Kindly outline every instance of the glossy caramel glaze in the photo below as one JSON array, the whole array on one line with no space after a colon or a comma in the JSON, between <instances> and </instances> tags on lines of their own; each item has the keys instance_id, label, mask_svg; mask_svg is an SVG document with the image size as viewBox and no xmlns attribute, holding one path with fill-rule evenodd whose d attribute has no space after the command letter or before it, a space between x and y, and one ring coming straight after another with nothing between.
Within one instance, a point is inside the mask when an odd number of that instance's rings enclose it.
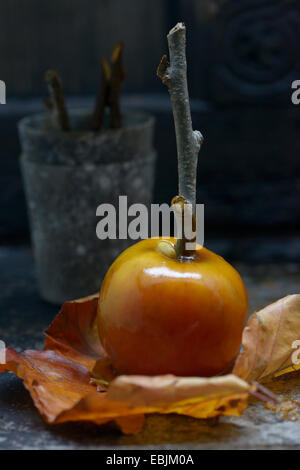
<instances>
[{"instance_id":1,"label":"glossy caramel glaze","mask_svg":"<svg viewBox=\"0 0 300 470\"><path fill-rule=\"evenodd\" d=\"M127 374L141 374L152 375L170 373L181 376L212 376L226 371L232 364L240 348L242 332L247 314L247 293L242 280L237 271L221 257L203 247L198 246L193 259L179 261L163 254L159 248L163 239L173 247L175 239L156 238L141 241L123 252L112 265L106 275L101 288L98 310L98 328L101 341L117 372Z\"/></svg>"}]
</instances>

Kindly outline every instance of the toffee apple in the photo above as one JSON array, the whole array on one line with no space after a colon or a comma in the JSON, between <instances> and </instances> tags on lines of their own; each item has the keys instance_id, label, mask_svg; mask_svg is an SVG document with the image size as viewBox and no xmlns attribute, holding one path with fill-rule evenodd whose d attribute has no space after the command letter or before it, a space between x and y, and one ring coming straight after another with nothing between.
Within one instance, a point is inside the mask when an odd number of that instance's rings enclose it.
<instances>
[{"instance_id":1,"label":"toffee apple","mask_svg":"<svg viewBox=\"0 0 300 470\"><path fill-rule=\"evenodd\" d=\"M247 313L247 293L242 280L237 271L221 257L196 243L192 251L183 234L182 238L154 238L141 241L124 251L115 261L107 272L101 288L98 309L98 325L99 335L103 346L117 372L124 374L140 374L153 375L170 373L181 376L210 376L226 372L232 364L240 348L242 333ZM195 209L197 157L202 143L202 136L199 131L193 131L189 103L186 73L185 40L185 26L179 22L168 34L170 61L164 55L158 68L158 75L168 87L171 99L175 125L179 168L179 195L172 201L183 215L185 203Z\"/></svg>"},{"instance_id":2,"label":"toffee apple","mask_svg":"<svg viewBox=\"0 0 300 470\"><path fill-rule=\"evenodd\" d=\"M203 247L198 246L191 259L181 260L176 258L175 249L176 239L147 239L136 244L124 251L111 266L104 280L100 294L98 323L101 342L118 373L151 375L170 373L182 376L190 375L211 376L222 372L229 368L239 351L247 307L247 297L244 285L237 271L221 257Z\"/></svg>"}]
</instances>

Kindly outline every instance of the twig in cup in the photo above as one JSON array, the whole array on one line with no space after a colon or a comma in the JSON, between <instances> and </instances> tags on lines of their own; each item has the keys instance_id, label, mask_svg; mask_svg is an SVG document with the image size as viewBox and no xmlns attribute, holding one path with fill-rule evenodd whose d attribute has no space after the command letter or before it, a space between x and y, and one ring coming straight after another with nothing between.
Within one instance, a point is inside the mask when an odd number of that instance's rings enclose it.
<instances>
[{"instance_id":1,"label":"twig in cup","mask_svg":"<svg viewBox=\"0 0 300 470\"><path fill-rule=\"evenodd\" d=\"M103 58L101 62L101 82L92 119L92 129L95 131L100 131L102 127L105 109L106 107L110 107L110 122L111 128L120 128L122 123L121 121L120 100L120 93L121 85L125 77L125 70L123 62L123 42L118 42L113 51L111 58L111 67L106 58Z\"/></svg>"},{"instance_id":2,"label":"twig in cup","mask_svg":"<svg viewBox=\"0 0 300 470\"><path fill-rule=\"evenodd\" d=\"M50 97L47 101L47 107L52 110L56 111L58 123L61 130L66 131L70 131L70 125L68 113L65 104L64 94L61 79L58 73L54 70L48 70L45 75L45 80L48 86Z\"/></svg>"},{"instance_id":3,"label":"twig in cup","mask_svg":"<svg viewBox=\"0 0 300 470\"><path fill-rule=\"evenodd\" d=\"M120 94L121 84L125 78L125 70L123 62L123 42L118 42L113 51L111 59L112 65L112 69L110 89L110 96L111 122L111 128L121 128Z\"/></svg>"},{"instance_id":4,"label":"twig in cup","mask_svg":"<svg viewBox=\"0 0 300 470\"><path fill-rule=\"evenodd\" d=\"M102 127L105 108L109 100L110 88L111 73L111 69L109 64L106 58L102 58L101 63L101 81L94 111L92 121L92 129L95 131L99 131Z\"/></svg>"}]
</instances>

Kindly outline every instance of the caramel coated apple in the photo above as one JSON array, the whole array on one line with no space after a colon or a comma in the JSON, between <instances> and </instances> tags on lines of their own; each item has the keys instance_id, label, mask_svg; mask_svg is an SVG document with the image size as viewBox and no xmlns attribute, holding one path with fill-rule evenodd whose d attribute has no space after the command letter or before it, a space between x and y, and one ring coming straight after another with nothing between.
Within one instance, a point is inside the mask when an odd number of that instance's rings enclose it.
<instances>
[{"instance_id":1,"label":"caramel coated apple","mask_svg":"<svg viewBox=\"0 0 300 470\"><path fill-rule=\"evenodd\" d=\"M220 256L199 245L190 259L179 260L173 255L175 239L156 239L144 240L125 250L112 265L106 275L101 288L98 310L98 326L100 338L103 346L118 373L154 375L170 373L180 376L211 376L225 372L230 368L240 348L242 333L247 314L247 293L241 277L235 269Z\"/></svg>"}]
</instances>

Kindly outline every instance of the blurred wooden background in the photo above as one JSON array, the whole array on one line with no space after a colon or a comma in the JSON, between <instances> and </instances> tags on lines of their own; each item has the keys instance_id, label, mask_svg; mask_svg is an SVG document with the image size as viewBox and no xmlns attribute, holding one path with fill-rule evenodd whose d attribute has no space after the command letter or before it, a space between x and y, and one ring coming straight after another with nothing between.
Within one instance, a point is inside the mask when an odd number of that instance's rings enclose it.
<instances>
[{"instance_id":1,"label":"blurred wooden background","mask_svg":"<svg viewBox=\"0 0 300 470\"><path fill-rule=\"evenodd\" d=\"M127 79L123 90L130 92L161 91L161 86L155 75L156 66L160 57L166 50L166 33L179 20L186 21L188 28L188 52L190 85L192 97L224 102L284 102L288 97L290 80L299 70L298 60L300 49L299 33L300 7L299 2L291 0L50 0L1 0L0 37L1 77L8 85L8 96L40 95L46 91L43 82L44 73L47 68L55 68L62 74L67 92L73 94L85 94L94 92L98 84L100 58L104 55L110 55L113 45L119 40L123 40L126 46L125 58L127 69Z\"/></svg>"},{"instance_id":2,"label":"blurred wooden background","mask_svg":"<svg viewBox=\"0 0 300 470\"><path fill-rule=\"evenodd\" d=\"M124 100L154 113L157 119L156 144L158 155L155 201L168 202L176 190L177 180L175 138L167 90L156 76L156 68L163 53L167 52L166 32L179 20L187 23L188 39L187 51L189 84L193 111L194 126L203 132L206 139L199 159L198 200L206 204L206 227L220 233L220 229L236 233L240 230L293 230L300 228L299 209L300 177L300 108L291 104L291 82L300 78L300 2L295 0L29 0L1 0L0 19L0 79L5 81L7 86L7 104L0 107L0 240L25 240L28 234L23 192L18 165L19 148L16 129L16 121L24 115L42 108L43 98L47 92L44 83L45 69L55 68L61 73L67 95L73 98L72 104L87 99L90 104L98 87L100 60L103 55L109 56L114 45L119 40L124 40L127 77L123 89Z\"/></svg>"},{"instance_id":3,"label":"blurred wooden background","mask_svg":"<svg viewBox=\"0 0 300 470\"><path fill-rule=\"evenodd\" d=\"M68 93L92 93L98 85L100 58L104 55L109 55L115 43L121 39L126 45L126 61L128 72L127 90L140 90L155 85L154 73L155 65L164 45L165 16L165 2L160 0L133 0L129 1L119 0L53 0L49 1L31 0L1 0L0 33L1 76L9 85L9 94L26 95L30 94L37 95L44 92L43 78L46 68L56 68L62 74Z\"/></svg>"},{"instance_id":4,"label":"blurred wooden background","mask_svg":"<svg viewBox=\"0 0 300 470\"><path fill-rule=\"evenodd\" d=\"M115 43L119 40L123 40L126 46L126 63L128 74L125 86L127 91L138 91L157 88L157 82L155 78L155 68L160 55L165 48L165 33L167 29L166 8L170 2L158 0L53 0L49 1L31 0L1 0L0 31L1 79L7 82L9 95L38 95L46 91L43 82L44 73L47 68L56 68L61 73L68 93L91 93L98 87L100 59L104 55L109 55Z\"/></svg>"}]
</instances>

